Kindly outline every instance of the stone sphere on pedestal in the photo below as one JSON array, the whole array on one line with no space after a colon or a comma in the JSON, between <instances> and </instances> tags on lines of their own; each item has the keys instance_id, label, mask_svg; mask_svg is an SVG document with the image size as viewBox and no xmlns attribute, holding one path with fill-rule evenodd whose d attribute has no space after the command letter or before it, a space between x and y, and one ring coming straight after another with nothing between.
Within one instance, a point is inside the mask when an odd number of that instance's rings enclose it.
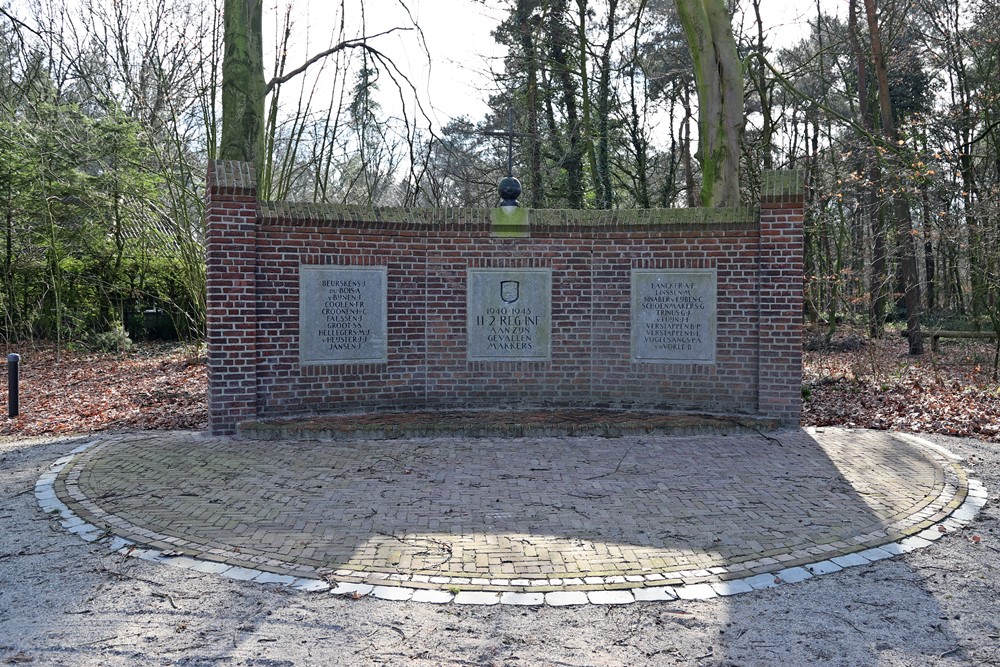
<instances>
[{"instance_id":1,"label":"stone sphere on pedestal","mask_svg":"<svg viewBox=\"0 0 1000 667\"><path fill-rule=\"evenodd\" d=\"M518 207L517 199L520 195L522 191L520 180L512 176L508 176L501 180L498 187L498 191L501 198L500 207L510 206Z\"/></svg>"}]
</instances>

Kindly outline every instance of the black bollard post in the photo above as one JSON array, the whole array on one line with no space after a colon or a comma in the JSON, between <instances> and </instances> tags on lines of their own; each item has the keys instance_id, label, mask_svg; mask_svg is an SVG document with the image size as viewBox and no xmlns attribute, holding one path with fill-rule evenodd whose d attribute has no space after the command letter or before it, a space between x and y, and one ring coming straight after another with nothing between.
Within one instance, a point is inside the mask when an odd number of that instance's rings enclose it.
<instances>
[{"instance_id":1,"label":"black bollard post","mask_svg":"<svg viewBox=\"0 0 1000 667\"><path fill-rule=\"evenodd\" d=\"M20 354L8 354L7 360L8 362L8 408L9 418L14 418L19 416L19 370Z\"/></svg>"}]
</instances>

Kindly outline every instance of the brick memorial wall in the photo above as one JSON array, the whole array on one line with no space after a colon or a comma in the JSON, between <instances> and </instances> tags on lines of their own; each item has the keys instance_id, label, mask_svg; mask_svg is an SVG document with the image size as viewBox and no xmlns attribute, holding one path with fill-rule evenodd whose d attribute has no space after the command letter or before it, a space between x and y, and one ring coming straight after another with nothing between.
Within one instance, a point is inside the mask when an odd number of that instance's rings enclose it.
<instances>
[{"instance_id":1,"label":"brick memorial wall","mask_svg":"<svg viewBox=\"0 0 1000 667\"><path fill-rule=\"evenodd\" d=\"M758 208L612 211L520 211L514 226L496 209L390 209L258 201L250 165L219 160L209 167L207 202L209 409L211 432L229 435L241 421L352 411L559 406L650 409L764 416L798 424L801 397L802 243L802 187L797 173L766 173Z\"/></svg>"}]
</instances>

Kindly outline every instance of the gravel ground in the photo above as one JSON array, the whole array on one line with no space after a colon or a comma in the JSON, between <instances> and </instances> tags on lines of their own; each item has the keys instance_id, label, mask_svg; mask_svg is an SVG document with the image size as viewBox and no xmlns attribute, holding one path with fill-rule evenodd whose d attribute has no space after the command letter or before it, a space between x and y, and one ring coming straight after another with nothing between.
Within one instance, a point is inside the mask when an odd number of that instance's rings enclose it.
<instances>
[{"instance_id":1,"label":"gravel ground","mask_svg":"<svg viewBox=\"0 0 1000 667\"><path fill-rule=\"evenodd\" d=\"M6 440L0 445L0 664L67 665L517 665L963 665L1000 664L1000 532L995 492L1000 488L1000 448L994 443L923 435L966 459L966 468L990 490L990 501L971 526L946 536L925 549L889 560L750 594L701 602L638 603L619 607L474 607L342 598L327 594L308 594L216 577L123 557L71 535L38 508L33 493L36 478L82 439Z\"/></svg>"}]
</instances>

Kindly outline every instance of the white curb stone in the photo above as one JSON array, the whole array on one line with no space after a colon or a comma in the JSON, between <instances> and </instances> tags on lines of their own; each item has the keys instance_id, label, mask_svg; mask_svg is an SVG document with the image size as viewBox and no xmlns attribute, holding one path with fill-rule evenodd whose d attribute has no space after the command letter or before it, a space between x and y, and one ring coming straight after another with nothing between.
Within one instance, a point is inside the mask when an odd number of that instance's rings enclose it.
<instances>
[{"instance_id":1,"label":"white curb stone","mask_svg":"<svg viewBox=\"0 0 1000 667\"><path fill-rule=\"evenodd\" d=\"M438 604L444 604L452 602L454 595L446 591L439 590L419 589L414 591L411 601Z\"/></svg>"},{"instance_id":2,"label":"white curb stone","mask_svg":"<svg viewBox=\"0 0 1000 667\"><path fill-rule=\"evenodd\" d=\"M401 587L391 586L375 586L370 594L378 599L402 601L410 600L413 595L413 589L409 589Z\"/></svg>"},{"instance_id":3,"label":"white curb stone","mask_svg":"<svg viewBox=\"0 0 1000 667\"><path fill-rule=\"evenodd\" d=\"M369 584L349 583L339 583L336 587L331 590L331 594L336 595L348 595L360 597L366 596L370 594L375 587Z\"/></svg>"},{"instance_id":4,"label":"white curb stone","mask_svg":"<svg viewBox=\"0 0 1000 667\"><path fill-rule=\"evenodd\" d=\"M207 574L222 574L233 567L231 565L212 561L199 561L190 569Z\"/></svg>"},{"instance_id":5,"label":"white curb stone","mask_svg":"<svg viewBox=\"0 0 1000 667\"><path fill-rule=\"evenodd\" d=\"M668 586L655 586L657 587L639 588L631 590L636 601L663 601L676 600L678 596L674 590Z\"/></svg>"},{"instance_id":6,"label":"white curb stone","mask_svg":"<svg viewBox=\"0 0 1000 667\"><path fill-rule=\"evenodd\" d=\"M557 591L555 592L549 592L545 594L545 603L550 606L560 606L583 605L588 604L588 598L585 592L579 591Z\"/></svg>"},{"instance_id":7,"label":"white curb stone","mask_svg":"<svg viewBox=\"0 0 1000 667\"><path fill-rule=\"evenodd\" d=\"M587 597L592 604L599 605L613 605L628 604L635 601L633 594L627 590L606 590L604 591L591 591L587 593Z\"/></svg>"},{"instance_id":8,"label":"white curb stone","mask_svg":"<svg viewBox=\"0 0 1000 667\"><path fill-rule=\"evenodd\" d=\"M776 574L772 573L764 573L746 578L744 581L755 590L759 590L778 587L779 582L775 581Z\"/></svg>"},{"instance_id":9,"label":"white curb stone","mask_svg":"<svg viewBox=\"0 0 1000 667\"><path fill-rule=\"evenodd\" d=\"M815 575L822 575L840 571L843 568L830 560L826 560L804 566Z\"/></svg>"},{"instance_id":10,"label":"white curb stone","mask_svg":"<svg viewBox=\"0 0 1000 667\"><path fill-rule=\"evenodd\" d=\"M906 553L929 546L932 542L917 536L910 536L900 541L899 545Z\"/></svg>"},{"instance_id":11,"label":"white curb stone","mask_svg":"<svg viewBox=\"0 0 1000 667\"><path fill-rule=\"evenodd\" d=\"M248 581L253 579L258 576L261 572L257 570L242 567L234 566L222 573L222 576L232 579L244 581Z\"/></svg>"},{"instance_id":12,"label":"white curb stone","mask_svg":"<svg viewBox=\"0 0 1000 667\"><path fill-rule=\"evenodd\" d=\"M722 596L729 596L737 594L752 592L753 588L744 580L730 580L732 581L718 582L710 584L717 593Z\"/></svg>"},{"instance_id":13,"label":"white curb stone","mask_svg":"<svg viewBox=\"0 0 1000 667\"><path fill-rule=\"evenodd\" d=\"M776 576L784 583L791 584L800 582L812 578L813 574L801 567L794 567L782 570L776 573Z\"/></svg>"},{"instance_id":14,"label":"white curb stone","mask_svg":"<svg viewBox=\"0 0 1000 667\"><path fill-rule=\"evenodd\" d=\"M280 584L289 585L295 583L295 577L288 575L281 575L269 572L263 572L252 580L262 584Z\"/></svg>"},{"instance_id":15,"label":"white curb stone","mask_svg":"<svg viewBox=\"0 0 1000 667\"><path fill-rule=\"evenodd\" d=\"M677 588L676 591L678 598L684 600L705 600L714 598L719 595L710 584L703 583L684 586Z\"/></svg>"},{"instance_id":16,"label":"white curb stone","mask_svg":"<svg viewBox=\"0 0 1000 667\"><path fill-rule=\"evenodd\" d=\"M511 605L518 605L531 606L544 604L544 593L538 593L506 592L501 594L500 599L500 604Z\"/></svg>"},{"instance_id":17,"label":"white curb stone","mask_svg":"<svg viewBox=\"0 0 1000 667\"><path fill-rule=\"evenodd\" d=\"M867 564L870 562L858 553L852 553L841 556L834 557L829 560L842 567L853 567Z\"/></svg>"},{"instance_id":18,"label":"white curb stone","mask_svg":"<svg viewBox=\"0 0 1000 667\"><path fill-rule=\"evenodd\" d=\"M480 591L461 591L455 595L454 601L456 604L471 605L484 605L488 606L500 603L500 593Z\"/></svg>"},{"instance_id":19,"label":"white curb stone","mask_svg":"<svg viewBox=\"0 0 1000 667\"><path fill-rule=\"evenodd\" d=\"M299 578L295 580L292 586L296 590L308 593L327 591L331 588L329 584L323 581L312 579Z\"/></svg>"}]
</instances>

